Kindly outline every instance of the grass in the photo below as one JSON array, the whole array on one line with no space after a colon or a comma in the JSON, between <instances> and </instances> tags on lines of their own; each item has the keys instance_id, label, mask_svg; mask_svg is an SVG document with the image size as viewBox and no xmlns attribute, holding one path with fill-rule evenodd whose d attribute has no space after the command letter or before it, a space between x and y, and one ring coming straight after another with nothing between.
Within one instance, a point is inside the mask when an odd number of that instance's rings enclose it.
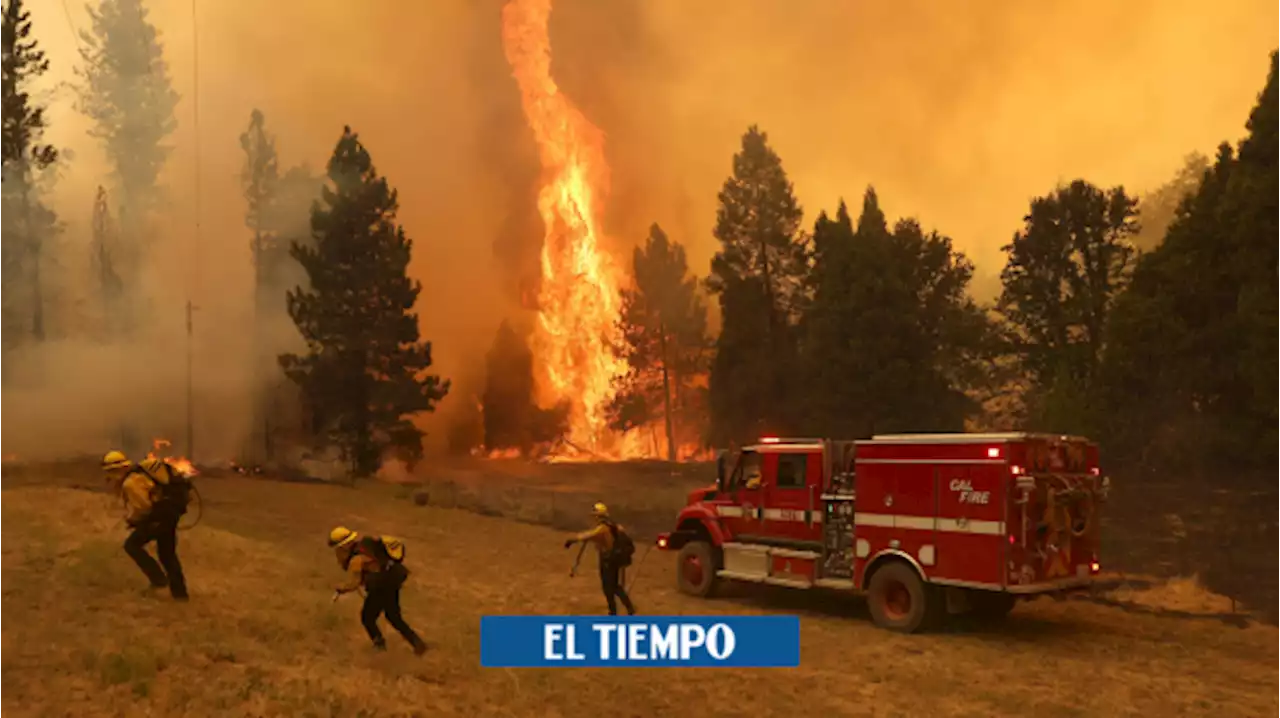
<instances>
[{"instance_id":1,"label":"grass","mask_svg":"<svg viewBox=\"0 0 1280 718\"><path fill-rule=\"evenodd\" d=\"M117 508L99 493L25 483L3 491L3 604L9 624L3 633L1 708L11 716L241 715L246 716L583 716L605 710L619 716L715 715L756 717L794 714L979 716L1009 714L1056 716L1169 715L1255 716L1277 713L1277 630L1136 614L1086 603L1043 601L1022 605L1000 629L958 629L934 635L900 636L871 627L860 601L847 597L792 591L734 591L724 599L706 603L677 593L670 556L653 551L641 566L634 594L644 613L798 613L802 618L802 667L783 670L650 669L504 670L478 666L478 618L489 613L600 613L603 603L591 573L572 581L567 574L572 558L553 528L435 506L417 507L395 488L285 484L237 478L204 480L205 518L197 529L181 534L179 547L193 595L188 605L144 594L145 581L120 548L125 535ZM358 597L330 604L331 586L341 576L323 537L338 524L405 537L412 576L404 594L404 614L433 647L419 660L389 631L390 652L374 654L358 623ZM566 524L586 512L573 497L557 508ZM654 493L683 492L687 478L675 478Z\"/></svg>"}]
</instances>

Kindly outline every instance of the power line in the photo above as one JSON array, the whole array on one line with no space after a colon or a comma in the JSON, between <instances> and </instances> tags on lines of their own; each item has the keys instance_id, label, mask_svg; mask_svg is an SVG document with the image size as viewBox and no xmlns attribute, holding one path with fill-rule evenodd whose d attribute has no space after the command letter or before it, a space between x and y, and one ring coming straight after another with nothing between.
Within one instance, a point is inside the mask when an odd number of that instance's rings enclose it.
<instances>
[{"instance_id":1,"label":"power line","mask_svg":"<svg viewBox=\"0 0 1280 718\"><path fill-rule=\"evenodd\" d=\"M67 3L67 0L63 0L63 14L67 19L67 25L72 31L72 37L76 44L77 45L81 44L81 36L79 36L79 30L76 26L76 20L72 20L72 10Z\"/></svg>"}]
</instances>

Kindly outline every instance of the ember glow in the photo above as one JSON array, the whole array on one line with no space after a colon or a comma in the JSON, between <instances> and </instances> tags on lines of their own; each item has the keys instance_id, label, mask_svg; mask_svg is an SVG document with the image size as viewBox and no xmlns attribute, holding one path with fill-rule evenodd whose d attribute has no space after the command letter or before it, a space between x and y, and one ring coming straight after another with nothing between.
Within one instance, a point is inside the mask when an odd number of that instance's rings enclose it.
<instances>
[{"instance_id":1,"label":"ember glow","mask_svg":"<svg viewBox=\"0 0 1280 718\"><path fill-rule=\"evenodd\" d=\"M551 54L548 31L551 0L512 0L503 8L502 31L504 51L520 90L524 113L538 145L543 176L537 204L546 229L541 257L541 288L538 298L538 321L531 340L540 402L549 407L565 400L570 403L569 430L565 440L580 457L622 459L647 455L637 437L618 436L608 428L606 414L614 379L626 373L627 365L610 350L620 312L619 273L611 259L601 248L600 210L608 189L608 168L603 155L603 136L561 91L551 75Z\"/></svg>"}]
</instances>

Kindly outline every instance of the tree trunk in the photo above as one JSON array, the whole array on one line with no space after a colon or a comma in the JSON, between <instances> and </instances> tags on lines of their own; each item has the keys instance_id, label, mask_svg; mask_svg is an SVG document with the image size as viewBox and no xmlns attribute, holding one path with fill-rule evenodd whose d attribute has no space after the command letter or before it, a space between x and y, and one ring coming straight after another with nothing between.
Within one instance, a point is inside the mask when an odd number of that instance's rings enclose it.
<instances>
[{"instance_id":1,"label":"tree trunk","mask_svg":"<svg viewBox=\"0 0 1280 718\"><path fill-rule=\"evenodd\" d=\"M660 322L659 333L663 382L663 392L665 427L668 460L674 463L677 459L671 401L671 396L668 364L667 337L664 325Z\"/></svg>"}]
</instances>

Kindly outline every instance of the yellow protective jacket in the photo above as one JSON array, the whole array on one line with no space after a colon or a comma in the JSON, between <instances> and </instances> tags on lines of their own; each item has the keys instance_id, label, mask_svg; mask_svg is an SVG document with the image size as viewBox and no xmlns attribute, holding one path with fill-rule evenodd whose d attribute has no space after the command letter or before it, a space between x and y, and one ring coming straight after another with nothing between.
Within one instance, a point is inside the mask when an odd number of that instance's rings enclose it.
<instances>
[{"instance_id":1,"label":"yellow protective jacket","mask_svg":"<svg viewBox=\"0 0 1280 718\"><path fill-rule=\"evenodd\" d=\"M601 521L593 528L575 535L574 540L579 542L592 543L600 555L607 555L613 546L614 537L606 522ZM615 524L619 532L623 530L621 526Z\"/></svg>"},{"instance_id":2,"label":"yellow protective jacket","mask_svg":"<svg viewBox=\"0 0 1280 718\"><path fill-rule=\"evenodd\" d=\"M168 469L162 459L145 459L135 464L126 474L121 484L120 490L126 506L126 522L132 526L144 521L149 515L160 496L159 482L168 480Z\"/></svg>"},{"instance_id":3,"label":"yellow protective jacket","mask_svg":"<svg viewBox=\"0 0 1280 718\"><path fill-rule=\"evenodd\" d=\"M380 576L385 571L395 572L396 562L403 558L403 544L397 539L386 536L372 537L374 541L381 541L390 559L384 567L377 559L360 549L369 539L362 539L354 545L339 550L337 556L347 575L345 582L335 587L338 593L347 593L363 587L367 589L371 579ZM402 576L408 573L401 571Z\"/></svg>"},{"instance_id":4,"label":"yellow protective jacket","mask_svg":"<svg viewBox=\"0 0 1280 718\"><path fill-rule=\"evenodd\" d=\"M354 591L364 586L368 575L380 571L379 566L375 560L358 552L353 552L346 564L347 577L345 582L336 587L337 592L344 593Z\"/></svg>"}]
</instances>

